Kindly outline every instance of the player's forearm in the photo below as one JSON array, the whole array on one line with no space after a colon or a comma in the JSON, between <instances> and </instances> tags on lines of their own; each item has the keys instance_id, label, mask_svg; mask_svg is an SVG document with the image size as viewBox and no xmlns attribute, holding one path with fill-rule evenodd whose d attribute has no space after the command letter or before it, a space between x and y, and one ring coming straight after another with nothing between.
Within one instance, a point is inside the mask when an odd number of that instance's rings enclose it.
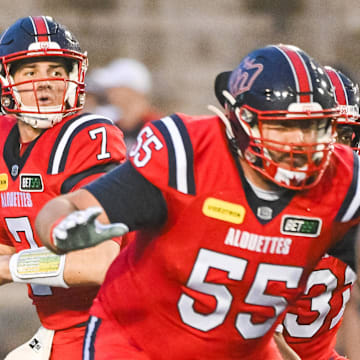
<instances>
[{"instance_id":1,"label":"player's forearm","mask_svg":"<svg viewBox=\"0 0 360 360\"><path fill-rule=\"evenodd\" d=\"M360 334L360 316L359 312L360 296L360 292L358 288L354 287L349 301L346 306L342 326L342 334L344 345L344 351L346 355L349 359L357 359L360 352L359 338Z\"/></svg>"},{"instance_id":2,"label":"player's forearm","mask_svg":"<svg viewBox=\"0 0 360 360\"><path fill-rule=\"evenodd\" d=\"M11 256L11 255L15 253L15 248L11 246L0 244L0 285L6 284L7 283L12 282L12 277L9 268L9 263Z\"/></svg>"},{"instance_id":3,"label":"player's forearm","mask_svg":"<svg viewBox=\"0 0 360 360\"><path fill-rule=\"evenodd\" d=\"M279 350L283 359L286 360L301 360L301 359L289 345L288 345L283 336L282 333L276 332L275 331L274 337L275 343L276 343Z\"/></svg>"},{"instance_id":4,"label":"player's forearm","mask_svg":"<svg viewBox=\"0 0 360 360\"><path fill-rule=\"evenodd\" d=\"M23 250L13 255L4 255L0 256L0 285L13 281L23 283L44 285L54 287L61 287L66 288L74 286L88 286L101 285L104 280L108 268L119 252L120 248L119 244L115 241L109 240L93 248L74 252L66 255L59 255L55 254L44 247Z\"/></svg>"},{"instance_id":5,"label":"player's forearm","mask_svg":"<svg viewBox=\"0 0 360 360\"><path fill-rule=\"evenodd\" d=\"M12 255L0 255L0 285L4 285L4 284L12 282L12 277L9 268L9 263L11 256Z\"/></svg>"},{"instance_id":6,"label":"player's forearm","mask_svg":"<svg viewBox=\"0 0 360 360\"><path fill-rule=\"evenodd\" d=\"M10 255L14 254L16 250L15 249L13 246L3 245L5 244L0 244L0 255Z\"/></svg>"},{"instance_id":7,"label":"player's forearm","mask_svg":"<svg viewBox=\"0 0 360 360\"><path fill-rule=\"evenodd\" d=\"M57 252L57 250L52 243L50 234L51 234L52 225L53 226L57 220L67 215L76 210L76 208L72 202L68 200L67 195L65 195L53 199L48 202L41 210L38 214L36 220L35 224L35 228L39 238L43 245L47 247L51 250Z\"/></svg>"},{"instance_id":8,"label":"player's forearm","mask_svg":"<svg viewBox=\"0 0 360 360\"><path fill-rule=\"evenodd\" d=\"M102 243L92 248L75 251L66 254L65 268L64 273L64 280L70 287L75 286L86 286L101 285L103 282L107 271L110 265L117 255L119 254L120 248L119 244L114 241L110 240Z\"/></svg>"},{"instance_id":9,"label":"player's forearm","mask_svg":"<svg viewBox=\"0 0 360 360\"><path fill-rule=\"evenodd\" d=\"M54 225L61 219L77 210L82 210L91 207L100 207L99 203L95 197L85 189L81 189L53 199L44 206L37 216L35 224L36 230L40 240L45 246L56 253L63 253L53 244L51 232ZM98 218L101 222L106 223L110 222L109 221L104 211ZM112 239L112 236L108 237Z\"/></svg>"}]
</instances>

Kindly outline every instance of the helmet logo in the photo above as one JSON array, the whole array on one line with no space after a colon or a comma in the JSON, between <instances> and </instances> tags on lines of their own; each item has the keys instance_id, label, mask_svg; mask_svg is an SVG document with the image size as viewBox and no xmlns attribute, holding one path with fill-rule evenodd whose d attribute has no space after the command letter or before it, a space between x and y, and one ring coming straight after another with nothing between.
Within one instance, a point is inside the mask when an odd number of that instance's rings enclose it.
<instances>
[{"instance_id":1,"label":"helmet logo","mask_svg":"<svg viewBox=\"0 0 360 360\"><path fill-rule=\"evenodd\" d=\"M30 43L28 50L41 50L56 49L60 49L60 47L58 43L54 42L46 42L44 41L40 42Z\"/></svg>"},{"instance_id":2,"label":"helmet logo","mask_svg":"<svg viewBox=\"0 0 360 360\"><path fill-rule=\"evenodd\" d=\"M240 94L249 90L250 90L254 82L263 70L263 65L260 63L255 63L255 58L251 59L248 57L243 60L243 61L239 67L233 72L230 78L229 88L232 95L235 97Z\"/></svg>"},{"instance_id":3,"label":"helmet logo","mask_svg":"<svg viewBox=\"0 0 360 360\"><path fill-rule=\"evenodd\" d=\"M304 113L317 112L323 110L320 104L316 102L308 102L306 103L292 103L289 105L288 110L290 113L293 112ZM290 116L294 116L293 114ZM298 115L301 116L301 114Z\"/></svg>"}]
</instances>

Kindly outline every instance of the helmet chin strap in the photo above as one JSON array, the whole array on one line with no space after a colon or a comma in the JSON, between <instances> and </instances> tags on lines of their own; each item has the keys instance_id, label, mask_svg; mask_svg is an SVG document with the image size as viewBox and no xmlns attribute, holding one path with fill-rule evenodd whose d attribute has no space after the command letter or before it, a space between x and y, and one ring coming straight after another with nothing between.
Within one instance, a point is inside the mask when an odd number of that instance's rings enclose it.
<instances>
[{"instance_id":1,"label":"helmet chin strap","mask_svg":"<svg viewBox=\"0 0 360 360\"><path fill-rule=\"evenodd\" d=\"M274 178L277 182L286 184L287 185L292 185L290 184L296 182L296 184L299 184L305 181L306 177L306 176L305 172L296 171L292 170L285 169L279 166L278 166L276 170L276 172ZM300 169L303 170L307 170L307 165Z\"/></svg>"},{"instance_id":2,"label":"helmet chin strap","mask_svg":"<svg viewBox=\"0 0 360 360\"><path fill-rule=\"evenodd\" d=\"M20 111L25 111L16 114L17 118L35 128L50 128L63 119L63 113L61 113L62 105L49 106L45 106L41 107L24 105L22 101L21 96L18 91L14 85L13 89L13 93L16 99L19 104ZM10 75L10 82L14 83L13 77ZM43 112L42 114L37 113L39 110Z\"/></svg>"},{"instance_id":3,"label":"helmet chin strap","mask_svg":"<svg viewBox=\"0 0 360 360\"><path fill-rule=\"evenodd\" d=\"M50 128L63 119L63 114L61 113L49 114L45 113L41 114L36 114L20 113L16 115L18 119L30 125L35 128ZM39 110L45 110L50 112L57 111L61 111L62 107L60 104L59 106L55 106L43 107ZM21 105L21 109L25 111L38 111L37 107L33 107Z\"/></svg>"},{"instance_id":4,"label":"helmet chin strap","mask_svg":"<svg viewBox=\"0 0 360 360\"><path fill-rule=\"evenodd\" d=\"M295 184L299 184L303 183L307 179L306 170L308 169L308 165L299 168L300 171L286 169L282 167L277 164L276 167L275 172L273 177L276 183L280 184L284 184L288 186ZM227 117L221 110L216 107L212 105L208 105L208 109L213 112L221 119L225 126L227 136L230 140L235 139L235 136L232 129L230 121ZM224 95L224 97L226 92L226 97L232 105L235 103L235 99L225 89L222 94ZM271 161L271 157L266 148L264 150L264 155ZM241 150L237 148L237 152L240 157L243 157ZM239 118L239 110L237 107L238 113L235 114ZM238 121L242 124L241 120ZM248 132L248 129L245 130ZM250 161L250 159L247 160Z\"/></svg>"},{"instance_id":5,"label":"helmet chin strap","mask_svg":"<svg viewBox=\"0 0 360 360\"><path fill-rule=\"evenodd\" d=\"M216 107L212 105L208 105L208 109L213 112L221 119L225 126L227 136L230 141L232 141L236 140L236 138L233 131L230 120L228 118L223 112ZM240 119L240 110L236 105L236 101L234 97L226 90L222 90L222 94L230 104L234 108L235 114L238 120L244 131L248 134L249 134L249 130L243 124L241 120ZM236 145L236 150L239 156L243 158L243 154L241 150Z\"/></svg>"},{"instance_id":6,"label":"helmet chin strap","mask_svg":"<svg viewBox=\"0 0 360 360\"><path fill-rule=\"evenodd\" d=\"M24 105L17 89L14 85L15 83L13 78L10 74L10 65L9 63L8 68L9 78L0 75L3 85L4 86L12 84L13 94L19 106L19 112L15 114L17 118L35 128L49 128L61 121L66 115L70 115L72 112L65 114L62 111L64 105L46 106L41 107ZM72 107L74 107L77 100L76 96L77 86L77 82L79 74L79 66L75 61L69 74L69 81L67 83L67 87L65 95L65 101ZM41 113L38 113L39 109ZM86 64L83 66L87 67Z\"/></svg>"}]
</instances>

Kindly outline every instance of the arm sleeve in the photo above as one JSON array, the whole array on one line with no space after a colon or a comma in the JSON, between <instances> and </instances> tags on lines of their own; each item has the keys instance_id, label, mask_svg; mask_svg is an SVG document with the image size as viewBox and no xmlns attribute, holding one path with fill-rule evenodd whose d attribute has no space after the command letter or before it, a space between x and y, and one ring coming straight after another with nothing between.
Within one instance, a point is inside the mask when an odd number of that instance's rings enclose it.
<instances>
[{"instance_id":1,"label":"arm sleeve","mask_svg":"<svg viewBox=\"0 0 360 360\"><path fill-rule=\"evenodd\" d=\"M126 224L131 231L147 228L155 228L160 226L165 223L167 215L167 208L165 200L161 191L147 180L138 172L133 167L128 161L86 186L85 189L92 193L101 204L108 216L110 222L121 222Z\"/></svg>"}]
</instances>

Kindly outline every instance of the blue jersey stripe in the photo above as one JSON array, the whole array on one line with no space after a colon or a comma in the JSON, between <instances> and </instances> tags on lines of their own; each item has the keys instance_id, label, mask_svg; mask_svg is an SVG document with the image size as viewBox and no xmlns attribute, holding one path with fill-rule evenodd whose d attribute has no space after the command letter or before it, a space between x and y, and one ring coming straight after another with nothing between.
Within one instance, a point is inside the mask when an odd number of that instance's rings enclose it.
<instances>
[{"instance_id":1,"label":"blue jersey stripe","mask_svg":"<svg viewBox=\"0 0 360 360\"><path fill-rule=\"evenodd\" d=\"M175 122L179 130L182 137L185 149L186 157L188 166L187 169L187 173L188 193L194 195L196 192L195 180L194 175L194 155L193 148L190 137L184 124L180 117L174 113L171 117Z\"/></svg>"},{"instance_id":2,"label":"blue jersey stripe","mask_svg":"<svg viewBox=\"0 0 360 360\"><path fill-rule=\"evenodd\" d=\"M55 142L50 155L49 163L47 173L50 174L56 174L60 173L64 171L67 159L72 142L75 136L81 131L85 128L91 125L96 124L113 124L111 120L95 115L82 115L79 117L75 118L63 125L63 126Z\"/></svg>"},{"instance_id":3,"label":"blue jersey stripe","mask_svg":"<svg viewBox=\"0 0 360 360\"><path fill-rule=\"evenodd\" d=\"M163 136L166 143L168 154L168 174L169 178L168 185L173 188L177 189L177 184L176 177L177 179L176 164L175 150L174 148L169 131L165 125L161 120L158 120L153 122L156 128L160 131Z\"/></svg>"},{"instance_id":4,"label":"blue jersey stripe","mask_svg":"<svg viewBox=\"0 0 360 360\"><path fill-rule=\"evenodd\" d=\"M171 115L171 116L163 118L157 121L153 122L154 126L160 131L163 136L167 146L168 151L169 171L169 180L168 185L183 193L194 195L196 192L194 174L194 164L193 149L188 132L180 117L176 115Z\"/></svg>"}]
</instances>

